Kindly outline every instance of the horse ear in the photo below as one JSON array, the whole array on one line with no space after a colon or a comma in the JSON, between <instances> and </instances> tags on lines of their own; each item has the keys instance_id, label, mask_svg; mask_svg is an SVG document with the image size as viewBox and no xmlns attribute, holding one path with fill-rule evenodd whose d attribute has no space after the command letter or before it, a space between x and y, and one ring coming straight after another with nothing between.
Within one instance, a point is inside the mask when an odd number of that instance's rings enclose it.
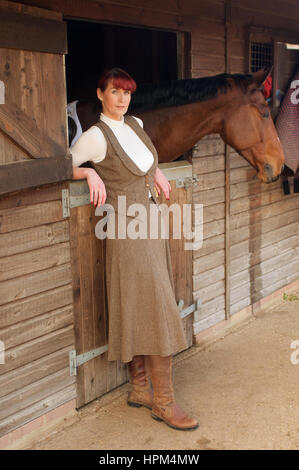
<instances>
[{"instance_id":1,"label":"horse ear","mask_svg":"<svg viewBox=\"0 0 299 470\"><path fill-rule=\"evenodd\" d=\"M257 85L259 88L262 87L262 86L266 80L271 74L273 69L273 67L269 68L271 69L262 69L252 74L251 82Z\"/></svg>"}]
</instances>

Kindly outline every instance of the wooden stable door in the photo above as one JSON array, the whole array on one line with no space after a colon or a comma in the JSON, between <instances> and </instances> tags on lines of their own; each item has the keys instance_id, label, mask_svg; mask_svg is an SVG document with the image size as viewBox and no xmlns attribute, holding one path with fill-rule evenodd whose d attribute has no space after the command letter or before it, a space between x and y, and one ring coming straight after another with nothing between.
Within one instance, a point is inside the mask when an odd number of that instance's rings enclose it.
<instances>
[{"instance_id":1,"label":"wooden stable door","mask_svg":"<svg viewBox=\"0 0 299 470\"><path fill-rule=\"evenodd\" d=\"M127 366L119 361L107 361L108 325L108 317L105 284L104 266L105 242L96 238L95 233L95 227L100 218L95 216L95 210L89 201L88 187L85 181L75 181L70 183L69 193L70 219L70 231L72 262L74 307L75 343L76 350L71 353L71 373L77 375L77 404L78 408L120 385L128 380ZM184 250L184 239L172 240L171 235L172 228L170 223L170 245L174 276L176 300L184 303L183 309L192 305L192 251ZM191 185L184 185L184 181L190 180L192 175L192 166L187 162L180 162L160 165L171 182L172 190L170 203L175 202L180 205L191 203L192 191ZM183 319L188 345L192 346L192 333L193 317L192 312ZM162 196L160 202L166 202Z\"/></svg>"},{"instance_id":2,"label":"wooden stable door","mask_svg":"<svg viewBox=\"0 0 299 470\"><path fill-rule=\"evenodd\" d=\"M65 180L72 176L71 158L66 158L67 150L66 90L65 83L64 55L67 51L66 25L62 20L62 15L58 13L0 0L0 194Z\"/></svg>"}]
</instances>

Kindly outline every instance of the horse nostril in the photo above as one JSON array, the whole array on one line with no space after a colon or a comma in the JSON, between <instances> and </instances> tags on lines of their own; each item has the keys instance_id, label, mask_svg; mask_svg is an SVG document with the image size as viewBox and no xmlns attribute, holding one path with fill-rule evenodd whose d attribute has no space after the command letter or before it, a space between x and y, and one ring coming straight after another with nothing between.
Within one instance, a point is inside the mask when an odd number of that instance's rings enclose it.
<instances>
[{"instance_id":1,"label":"horse nostril","mask_svg":"<svg viewBox=\"0 0 299 470\"><path fill-rule=\"evenodd\" d=\"M264 171L268 179L272 180L273 174L273 169L271 165L267 163L267 164L264 165Z\"/></svg>"}]
</instances>

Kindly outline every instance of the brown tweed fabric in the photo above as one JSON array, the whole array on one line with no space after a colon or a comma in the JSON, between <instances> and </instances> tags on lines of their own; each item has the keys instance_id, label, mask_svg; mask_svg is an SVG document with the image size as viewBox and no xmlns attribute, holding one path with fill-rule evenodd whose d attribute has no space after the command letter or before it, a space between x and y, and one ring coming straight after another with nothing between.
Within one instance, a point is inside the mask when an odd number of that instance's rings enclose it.
<instances>
[{"instance_id":1,"label":"brown tweed fabric","mask_svg":"<svg viewBox=\"0 0 299 470\"><path fill-rule=\"evenodd\" d=\"M188 348L182 324L175 299L172 270L168 240L160 238L156 239L132 239L124 238L106 239L106 279L109 319L108 360L120 360L124 362L130 362L135 355L155 355L168 356ZM124 151L110 128L101 120L97 124L102 131L107 141L107 155L103 161L93 166L105 183L107 194L107 203L111 204L117 213L117 197L126 195L127 207L133 203L142 203L149 214L150 208L159 212L154 186L154 176L158 161L157 153L150 139L134 118L125 115L125 121L136 133L154 155L154 163L147 173L142 172ZM128 225L133 219L122 212L118 216ZM148 194L149 188L154 200L150 199ZM150 229L148 223L148 235Z\"/></svg>"}]
</instances>

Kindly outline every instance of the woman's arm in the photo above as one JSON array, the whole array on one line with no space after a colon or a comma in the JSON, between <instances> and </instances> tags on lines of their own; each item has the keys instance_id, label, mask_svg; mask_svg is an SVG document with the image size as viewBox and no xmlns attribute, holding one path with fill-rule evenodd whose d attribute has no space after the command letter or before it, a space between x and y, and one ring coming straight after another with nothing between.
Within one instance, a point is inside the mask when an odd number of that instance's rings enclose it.
<instances>
[{"instance_id":1,"label":"woman's arm","mask_svg":"<svg viewBox=\"0 0 299 470\"><path fill-rule=\"evenodd\" d=\"M73 174L72 179L76 180L81 179L86 179L90 192L90 202L94 204L94 206L104 204L106 199L106 191L104 183L96 171L92 168L78 167L83 163L89 161L100 162L105 158L107 147L105 139L99 128L92 126L91 128L84 132L76 142L70 149L73 161Z\"/></svg>"},{"instance_id":2,"label":"woman's arm","mask_svg":"<svg viewBox=\"0 0 299 470\"><path fill-rule=\"evenodd\" d=\"M99 206L105 203L106 199L106 189L104 183L98 174L94 169L90 168L83 168L73 167L73 172L72 179L75 180L82 179L86 179L89 187L90 193L90 202L94 204L94 206Z\"/></svg>"}]
</instances>

